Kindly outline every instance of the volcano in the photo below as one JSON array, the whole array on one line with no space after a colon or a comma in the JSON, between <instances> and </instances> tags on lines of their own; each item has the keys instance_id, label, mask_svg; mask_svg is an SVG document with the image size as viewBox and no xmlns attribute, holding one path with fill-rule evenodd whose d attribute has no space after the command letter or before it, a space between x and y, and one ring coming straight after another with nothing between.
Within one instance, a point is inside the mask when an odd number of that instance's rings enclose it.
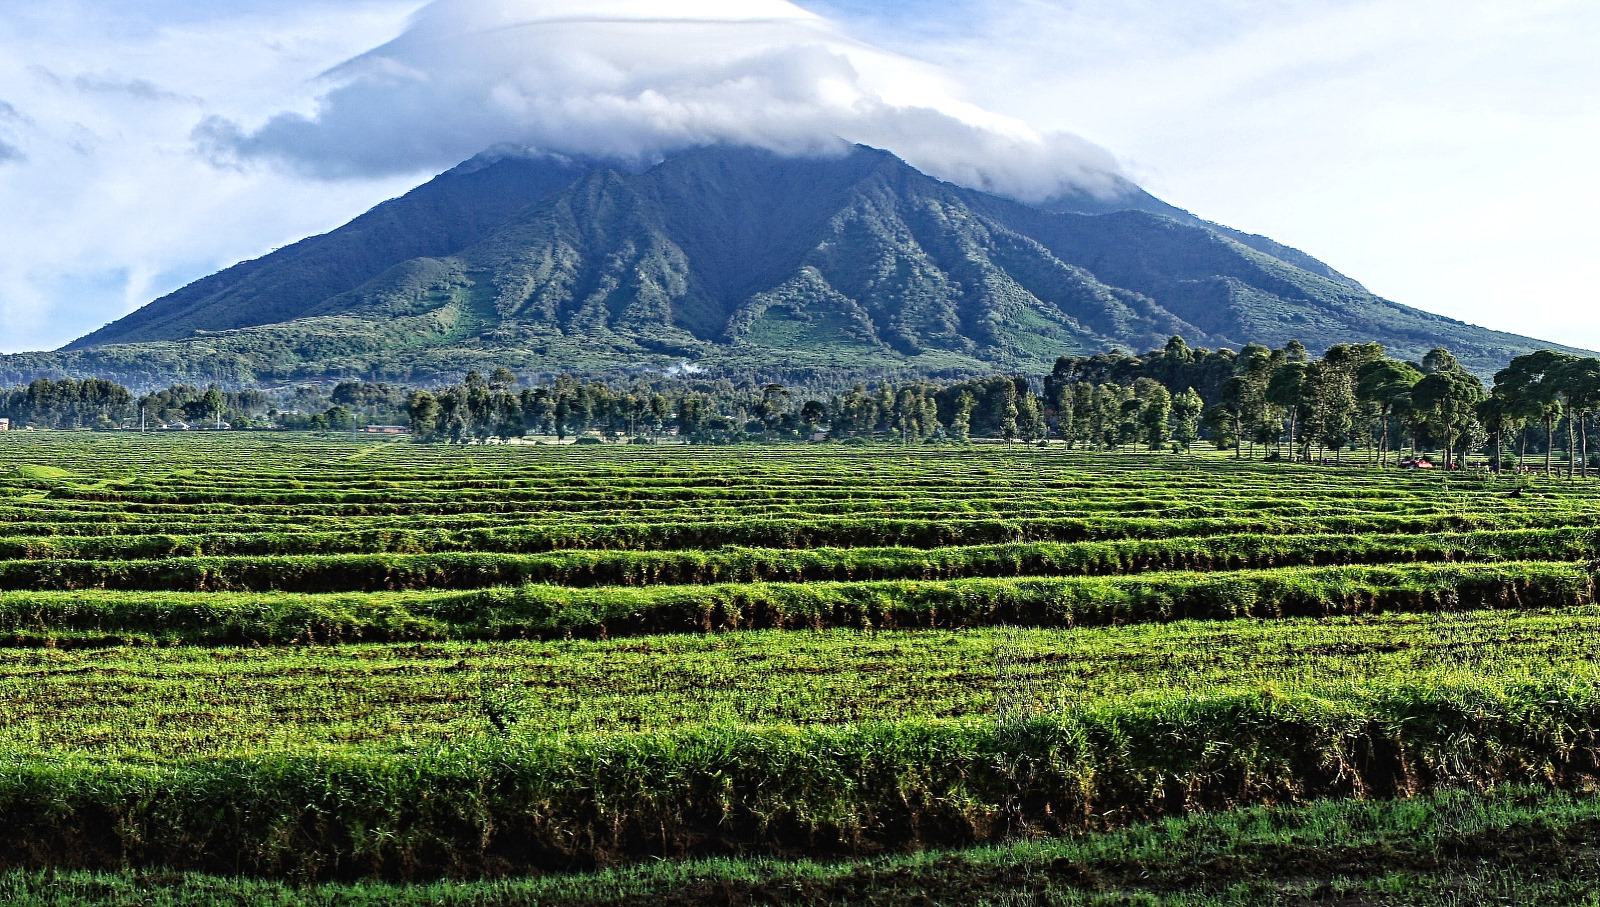
<instances>
[{"instance_id":1,"label":"volcano","mask_svg":"<svg viewBox=\"0 0 1600 907\"><path fill-rule=\"evenodd\" d=\"M1045 372L1059 355L1157 348L1174 334L1211 349L1298 339L1314 351L1337 343L1381 341L1394 356L1417 359L1434 346L1449 347L1468 368L1491 373L1515 355L1556 345L1477 327L1385 300L1301 250L1202 220L1125 183L1110 196L1082 193L1030 204L938 181L887 152L861 147L834 157L793 158L750 148L708 147L681 153L647 169L526 154L482 155L334 230L199 280L53 353L3 357L0 378L47 372L96 374L136 381L219 380L240 384L356 375L418 382L504 365L523 373L608 373L693 366L754 371Z\"/></svg>"}]
</instances>

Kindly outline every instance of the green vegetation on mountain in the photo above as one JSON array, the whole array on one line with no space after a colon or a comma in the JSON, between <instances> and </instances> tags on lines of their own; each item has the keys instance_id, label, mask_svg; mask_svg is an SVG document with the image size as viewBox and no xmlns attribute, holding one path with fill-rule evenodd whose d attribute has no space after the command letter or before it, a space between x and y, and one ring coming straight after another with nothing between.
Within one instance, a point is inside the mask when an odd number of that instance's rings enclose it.
<instances>
[{"instance_id":1,"label":"green vegetation on mountain","mask_svg":"<svg viewBox=\"0 0 1600 907\"><path fill-rule=\"evenodd\" d=\"M1340 343L1377 341L1405 359L1448 345L1470 370L1486 375L1544 344L1389 303L1302 252L1195 218L1128 185L1119 198L1073 197L1035 207L936 181L885 152L861 148L838 158L790 159L755 150L717 147L687 152L640 174L599 165L509 157L476 159L338 229L196 282L56 352L0 357L0 383L46 374L98 375L146 385L179 379L244 383L356 375L375 379L427 381L503 364L521 373L616 373L689 364L711 369L944 373L1045 372L1059 355L1155 348L1175 333L1210 349L1299 340L1315 351Z\"/></svg>"}]
</instances>

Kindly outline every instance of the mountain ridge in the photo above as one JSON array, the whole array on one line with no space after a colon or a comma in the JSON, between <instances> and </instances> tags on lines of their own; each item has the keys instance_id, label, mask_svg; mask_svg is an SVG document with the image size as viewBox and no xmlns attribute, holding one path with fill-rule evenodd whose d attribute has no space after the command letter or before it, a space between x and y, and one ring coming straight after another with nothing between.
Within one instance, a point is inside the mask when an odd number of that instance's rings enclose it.
<instances>
[{"instance_id":1,"label":"mountain ridge","mask_svg":"<svg viewBox=\"0 0 1600 907\"><path fill-rule=\"evenodd\" d=\"M840 157L791 158L755 149L714 146L677 155L643 171L605 163L508 154L478 157L336 229L202 279L54 352L0 357L0 374L89 372L249 383L350 375L429 380L501 363L528 373L638 371L686 361L708 368L1045 372L1060 354L1156 348L1174 333L1211 348L1300 340L1314 350L1339 342L1376 340L1411 359L1442 344L1483 374L1532 349L1564 347L1473 326L1390 302L1304 252L1196 217L1126 183L1116 198L1072 194L1032 205L935 180L885 151L859 147Z\"/></svg>"}]
</instances>

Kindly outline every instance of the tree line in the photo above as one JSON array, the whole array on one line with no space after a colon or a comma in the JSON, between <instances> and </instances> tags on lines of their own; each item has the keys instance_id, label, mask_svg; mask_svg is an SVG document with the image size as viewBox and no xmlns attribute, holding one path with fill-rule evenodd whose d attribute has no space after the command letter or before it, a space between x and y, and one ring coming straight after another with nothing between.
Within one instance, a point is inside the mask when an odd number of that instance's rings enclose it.
<instances>
[{"instance_id":1,"label":"tree line","mask_svg":"<svg viewBox=\"0 0 1600 907\"><path fill-rule=\"evenodd\" d=\"M822 399L800 395L777 383L738 387L724 380L614 388L601 381L586 382L565 376L535 387L519 387L510 371L498 371L487 378L473 372L460 385L412 391L406 406L413 434L419 441L463 441L536 435L566 438L651 439L671 434L696 443L825 439L853 443L884 441L902 443L963 442L981 438L1029 443L1055 438L1087 446L1113 448L1142 445L1158 449L1173 444L1186 449L1201 439L1202 397L1190 387L1175 394L1153 378L1139 376L1125 384L1076 381L1053 402L1034 380L1021 376L1000 376L941 384L931 381L859 383L848 391Z\"/></svg>"},{"instance_id":2,"label":"tree line","mask_svg":"<svg viewBox=\"0 0 1600 907\"><path fill-rule=\"evenodd\" d=\"M1545 472L1556 472L1558 450L1568 474L1587 473L1595 461L1588 449L1589 428L1600 413L1600 360L1547 351L1517 357L1486 386L1444 349L1433 350L1418 363L1390 359L1378 343L1335 345L1316 358L1294 340L1278 349L1251 344L1239 351L1194 349L1175 336L1163 348L1136 356L1117 351L1089 356L1062 356L1044 379L1004 376L939 382L922 378L862 382L839 394L813 395L775 383L656 376L609 383L563 375L529 384L504 367L484 376L474 371L458 384L423 389L348 380L328 390L311 387L232 391L181 385L136 398L125 388L103 379L42 379L0 395L0 412L19 427L111 429L179 422L238 428L345 430L373 423L405 423L419 442L457 442L529 436L601 440L657 439L671 434L695 443L798 440L908 443L1053 440L1079 449L1187 450L1204 441L1239 456L1298 461L1337 461L1358 451L1370 462L1383 464L1437 450L1447 469L1479 453L1496 469L1541 458Z\"/></svg>"},{"instance_id":3,"label":"tree line","mask_svg":"<svg viewBox=\"0 0 1600 907\"><path fill-rule=\"evenodd\" d=\"M81 380L66 379L58 381L40 379L7 392L0 392L0 417L8 418L13 426L36 425L41 427L61 429L92 428L108 429L116 427L127 418L134 398L127 388L104 379L89 378Z\"/></svg>"},{"instance_id":4,"label":"tree line","mask_svg":"<svg viewBox=\"0 0 1600 907\"><path fill-rule=\"evenodd\" d=\"M275 392L252 389L224 390L214 385L204 388L181 384L137 397L126 387L101 378L69 379L38 379L9 391L0 391L0 417L8 418L13 426L58 430L108 430L150 428L180 424L198 428L271 429L329 429L329 413L337 424L342 402L352 402L363 386L353 382L338 385L330 397L314 387L285 389ZM389 389L389 406L346 411L343 428L352 426L361 415L403 419L404 391Z\"/></svg>"},{"instance_id":5,"label":"tree line","mask_svg":"<svg viewBox=\"0 0 1600 907\"><path fill-rule=\"evenodd\" d=\"M1387 358L1379 344L1336 345L1314 362L1293 342L1280 351L1251 346L1240 352L1235 373L1220 386L1220 402L1207 411L1206 421L1219 445L1242 452L1247 445L1276 446L1274 454L1309 460L1360 446L1374 462L1399 461L1403 451L1439 450L1446 469L1454 468L1475 452L1488 454L1487 467L1496 470L1525 466L1531 450L1543 453L1545 473L1553 473L1558 427L1566 429L1565 460L1568 475L1587 474L1594 462L1588 450L1588 430L1600 409L1600 360L1546 351L1519 356L1495 375L1488 389L1445 349L1434 349L1417 364ZM1508 444L1516 444L1514 463L1507 460Z\"/></svg>"}]
</instances>

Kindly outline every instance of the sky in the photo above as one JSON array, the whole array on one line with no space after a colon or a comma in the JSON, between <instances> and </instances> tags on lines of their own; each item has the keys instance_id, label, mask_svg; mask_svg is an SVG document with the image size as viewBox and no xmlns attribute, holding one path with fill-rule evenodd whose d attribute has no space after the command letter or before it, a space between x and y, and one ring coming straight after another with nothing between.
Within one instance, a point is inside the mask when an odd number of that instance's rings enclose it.
<instances>
[{"instance_id":1,"label":"sky","mask_svg":"<svg viewBox=\"0 0 1600 907\"><path fill-rule=\"evenodd\" d=\"M935 176L1029 200L1073 188L1104 192L1116 174L1197 215L1304 249L1393 300L1498 329L1600 350L1595 287L1600 284L1600 174L1591 162L1600 139L1599 4L1586 0L806 0L26 0L5 0L0 38L0 352L55 348L201 276L338 225L483 149L503 145L648 160L697 143L735 141L795 152L826 153L852 141L888 148Z\"/></svg>"}]
</instances>

